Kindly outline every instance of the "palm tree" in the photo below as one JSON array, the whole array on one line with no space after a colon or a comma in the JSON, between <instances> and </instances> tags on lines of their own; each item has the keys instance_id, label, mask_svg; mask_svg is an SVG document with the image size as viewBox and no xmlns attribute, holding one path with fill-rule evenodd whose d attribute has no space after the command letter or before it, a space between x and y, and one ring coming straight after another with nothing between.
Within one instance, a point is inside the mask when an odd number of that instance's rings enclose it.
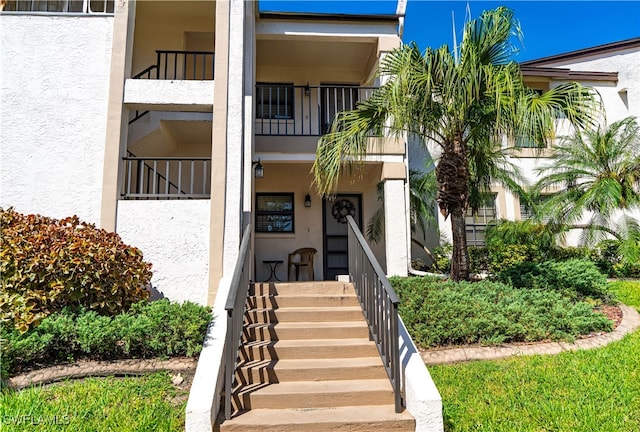
<instances>
[{"instance_id":1,"label":"palm tree","mask_svg":"<svg viewBox=\"0 0 640 432\"><path fill-rule=\"evenodd\" d=\"M510 9L500 7L483 13L479 18L466 23L459 52L452 53L446 45L435 50L429 48L423 55L415 44L405 45L385 55L378 72L388 78L367 100L360 103L355 110L340 113L335 119L329 133L320 139L313 170L319 193L329 195L335 191L342 171L361 161L366 152L367 139L373 135L403 136L407 133L415 133L426 143L435 143L442 151L436 169L438 207L444 218L451 217L453 252L450 278L457 280L468 279L469 258L466 244L465 213L468 207L477 208L479 200L474 194L487 192L490 175L496 165L489 160L480 160L481 155L495 154L503 137L527 137L546 144L553 139L555 115L561 111L577 128L590 124L597 106L595 95L591 90L574 83L561 85L541 95L524 86L518 64L510 59L516 50L510 41L511 36L520 34L519 26ZM517 183L514 178L504 185L509 188Z\"/></svg>"},{"instance_id":2,"label":"palm tree","mask_svg":"<svg viewBox=\"0 0 640 432\"><path fill-rule=\"evenodd\" d=\"M603 239L606 235L612 236L619 241L621 254L631 261L638 261L640 257L640 222L631 215L634 210L640 210L640 127L634 117L629 117L607 126L602 126L595 129L578 132L571 136L563 137L560 144L554 147L549 165L539 168L538 173L544 177L536 185L537 194L546 190L563 189L547 198L541 210L553 228L561 232L570 229L583 229L585 242L590 243ZM586 212L592 216L587 224L581 223Z\"/></svg>"}]
</instances>

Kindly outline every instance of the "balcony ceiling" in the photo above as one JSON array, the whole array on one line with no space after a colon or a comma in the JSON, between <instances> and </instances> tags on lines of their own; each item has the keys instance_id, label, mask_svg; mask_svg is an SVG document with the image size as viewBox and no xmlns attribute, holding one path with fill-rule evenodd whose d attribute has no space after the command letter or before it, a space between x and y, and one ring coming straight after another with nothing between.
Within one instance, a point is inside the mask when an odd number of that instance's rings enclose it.
<instances>
[{"instance_id":1,"label":"balcony ceiling","mask_svg":"<svg viewBox=\"0 0 640 432\"><path fill-rule=\"evenodd\" d=\"M211 121L169 121L163 120L162 122L164 130L172 137L175 142L182 144L204 144L208 150L209 149L212 141L212 125Z\"/></svg>"},{"instance_id":2,"label":"balcony ceiling","mask_svg":"<svg viewBox=\"0 0 640 432\"><path fill-rule=\"evenodd\" d=\"M367 68L371 66L371 60L376 51L376 42L364 40L359 42L352 41L347 43L339 40L326 41L310 40L258 40L256 49L257 63L257 68L285 68L327 70L343 70L356 71L366 75Z\"/></svg>"},{"instance_id":3,"label":"balcony ceiling","mask_svg":"<svg viewBox=\"0 0 640 432\"><path fill-rule=\"evenodd\" d=\"M156 17L160 16L175 17L203 17L210 16L214 22L211 28L215 28L215 12L216 6L215 1L207 0L170 0L166 1L136 1L136 21L143 17Z\"/></svg>"}]
</instances>

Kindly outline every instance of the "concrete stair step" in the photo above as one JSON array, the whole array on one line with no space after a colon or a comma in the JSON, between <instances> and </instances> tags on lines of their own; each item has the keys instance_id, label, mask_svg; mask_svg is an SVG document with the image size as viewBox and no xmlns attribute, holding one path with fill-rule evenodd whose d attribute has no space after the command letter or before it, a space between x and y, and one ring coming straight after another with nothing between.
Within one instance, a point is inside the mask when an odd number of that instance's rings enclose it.
<instances>
[{"instance_id":1,"label":"concrete stair step","mask_svg":"<svg viewBox=\"0 0 640 432\"><path fill-rule=\"evenodd\" d=\"M293 307L281 308L276 310L270 309L256 309L248 310L245 314L251 323L300 322L324 322L347 321L361 321L364 319L361 307L358 305L354 306L303 307Z\"/></svg>"},{"instance_id":2,"label":"concrete stair step","mask_svg":"<svg viewBox=\"0 0 640 432\"><path fill-rule=\"evenodd\" d=\"M343 380L354 379L385 379L387 375L379 357L317 359L297 359L263 360L243 363L239 365L239 379L249 384L270 383L297 381Z\"/></svg>"},{"instance_id":3,"label":"concrete stair step","mask_svg":"<svg viewBox=\"0 0 640 432\"><path fill-rule=\"evenodd\" d=\"M349 283L329 281L318 281L314 282L283 282L255 283L252 295L260 296L267 295L277 295L318 294L332 295L351 294L355 293L353 285Z\"/></svg>"},{"instance_id":4,"label":"concrete stair step","mask_svg":"<svg viewBox=\"0 0 640 432\"><path fill-rule=\"evenodd\" d=\"M220 427L221 432L316 432L337 431L342 432L361 431L415 431L415 421L407 411L396 413L393 405L379 405L377 406L351 406L309 409L310 408L294 409L257 409L242 413L236 417L223 423Z\"/></svg>"},{"instance_id":5,"label":"concrete stair step","mask_svg":"<svg viewBox=\"0 0 640 432\"><path fill-rule=\"evenodd\" d=\"M244 386L237 394L237 398L243 402L242 404L245 409L257 409L266 408L270 409L289 408L307 408L367 405L382 405L394 403L394 395L389 379L370 379L366 380L305 381L283 382L265 386L260 384L256 390L251 386Z\"/></svg>"},{"instance_id":6,"label":"concrete stair step","mask_svg":"<svg viewBox=\"0 0 640 432\"><path fill-rule=\"evenodd\" d=\"M359 305L356 295L354 293L350 294L303 294L281 295L275 295L255 296L249 298L249 308L266 308L277 309L289 307L314 307L337 306L355 306Z\"/></svg>"},{"instance_id":7,"label":"concrete stair step","mask_svg":"<svg viewBox=\"0 0 640 432\"><path fill-rule=\"evenodd\" d=\"M365 338L346 338L344 339L318 339L296 340L264 341L257 341L244 344L240 349L240 358L248 362L262 360L315 358L317 359L350 358L367 357L380 356L374 343Z\"/></svg>"},{"instance_id":8,"label":"concrete stair step","mask_svg":"<svg viewBox=\"0 0 640 432\"><path fill-rule=\"evenodd\" d=\"M268 341L283 340L314 339L328 339L333 338L337 339L354 338L369 338L369 332L366 322L362 321L311 322L295 322L263 323L249 324L245 326L244 333L244 340L248 342L262 340Z\"/></svg>"}]
</instances>

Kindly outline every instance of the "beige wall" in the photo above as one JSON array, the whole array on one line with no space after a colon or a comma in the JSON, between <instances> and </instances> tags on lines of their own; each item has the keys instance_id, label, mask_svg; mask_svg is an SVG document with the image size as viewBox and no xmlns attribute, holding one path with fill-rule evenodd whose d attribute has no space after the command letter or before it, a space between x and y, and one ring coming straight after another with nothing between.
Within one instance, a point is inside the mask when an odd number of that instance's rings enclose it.
<instances>
[{"instance_id":1,"label":"beige wall","mask_svg":"<svg viewBox=\"0 0 640 432\"><path fill-rule=\"evenodd\" d=\"M323 250L322 217L323 206L321 197L315 193L312 186L311 163L271 163L262 161L264 168L264 178L255 180L255 192L294 192L294 234L278 234L256 233L255 240L256 280L265 280L269 275L269 268L261 262L265 260L281 260L285 263L278 267L278 277L286 281L286 267L288 253L300 247L315 247L318 251L314 267L316 278L321 280L323 267L322 250ZM381 165L366 165L360 175L356 175L352 182L343 180L337 193L362 193L363 232L368 220L379 206L376 193L376 185L380 179ZM384 240L381 244L373 245L374 254L384 268L385 267ZM311 196L311 208L304 207L304 197L308 192Z\"/></svg>"},{"instance_id":2,"label":"beige wall","mask_svg":"<svg viewBox=\"0 0 640 432\"><path fill-rule=\"evenodd\" d=\"M138 1L137 4L134 43L132 76L156 62L156 50L171 50L202 49L213 50L214 46L213 38L215 23L215 2L211 1ZM205 42L210 35L210 43Z\"/></svg>"}]
</instances>

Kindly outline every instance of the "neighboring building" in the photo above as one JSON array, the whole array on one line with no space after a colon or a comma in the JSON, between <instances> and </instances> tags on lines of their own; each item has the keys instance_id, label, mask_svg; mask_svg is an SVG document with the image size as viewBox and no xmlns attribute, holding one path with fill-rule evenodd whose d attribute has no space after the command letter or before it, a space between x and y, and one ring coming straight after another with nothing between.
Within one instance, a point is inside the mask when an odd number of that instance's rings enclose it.
<instances>
[{"instance_id":1,"label":"neighboring building","mask_svg":"<svg viewBox=\"0 0 640 432\"><path fill-rule=\"evenodd\" d=\"M640 117L640 37L520 63L525 83L532 88L542 92L568 82L577 82L594 88L601 97L608 124L630 116ZM494 203L478 210L477 215L467 215L467 240L469 245L484 246L484 231L487 224L497 219L518 220L526 219L530 216L529 209L520 203L518 198L502 187L496 186L491 189L495 195ZM530 142L509 142L504 145L514 148L510 161L520 168L529 185L533 185L538 179L536 168L548 165L549 149L540 149L538 143ZM451 242L450 225L440 217L439 223L442 240ZM564 120L559 120L556 137L570 134L570 130ZM567 244L575 245L580 243L580 231L571 231L566 240ZM414 247L414 256L419 253Z\"/></svg>"},{"instance_id":2,"label":"neighboring building","mask_svg":"<svg viewBox=\"0 0 640 432\"><path fill-rule=\"evenodd\" d=\"M377 85L376 68L384 53L400 45L401 15L334 15L259 13L256 1L41 1L7 0L2 15L2 193L0 205L22 212L58 217L74 214L107 230L117 231L126 243L139 247L153 266L153 287L168 298L213 304L221 280L233 273L242 229L250 221L255 227L255 281L269 278L270 268L263 261L287 260L287 254L301 247L316 248L315 277L323 281L346 273L346 225L335 221L346 211L364 223L378 207L376 185L383 180L387 191L387 239L373 249L388 274L407 274L406 159L405 142L386 140L373 147L356 181L343 180L334 201L315 195L311 173L317 141L338 111L351 108ZM285 265L276 267L277 278L287 280ZM254 179L254 168L260 163L265 176Z\"/></svg>"}]
</instances>

